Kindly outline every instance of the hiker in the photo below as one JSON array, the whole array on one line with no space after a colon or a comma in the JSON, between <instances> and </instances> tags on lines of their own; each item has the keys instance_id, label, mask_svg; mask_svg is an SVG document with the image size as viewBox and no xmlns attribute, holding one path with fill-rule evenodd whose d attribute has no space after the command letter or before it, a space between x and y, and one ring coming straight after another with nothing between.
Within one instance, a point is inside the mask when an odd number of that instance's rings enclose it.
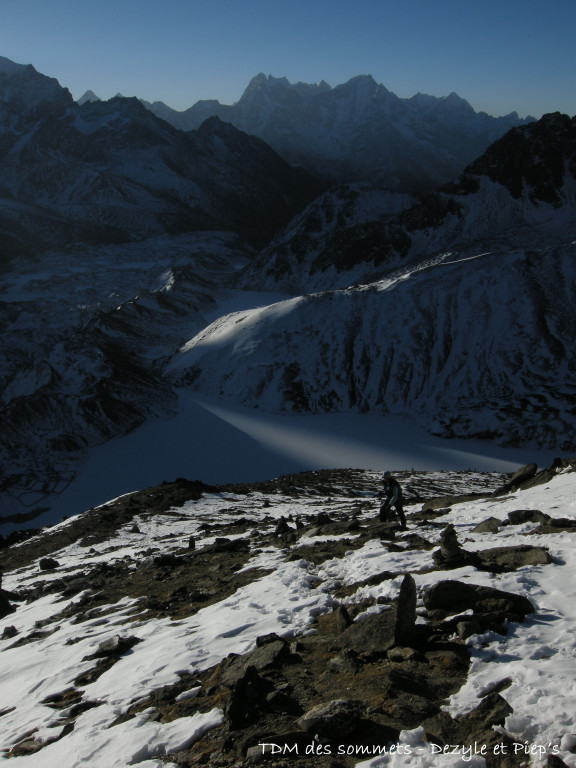
<instances>
[{"instance_id":1,"label":"hiker","mask_svg":"<svg viewBox=\"0 0 576 768\"><path fill-rule=\"evenodd\" d=\"M388 518L387 514L390 507L394 507L400 521L401 527L404 531L407 527L402 502L402 490L397 480L392 475L390 471L386 471L382 478L384 486L384 494L385 498L381 504L379 513L380 521L385 522Z\"/></svg>"}]
</instances>

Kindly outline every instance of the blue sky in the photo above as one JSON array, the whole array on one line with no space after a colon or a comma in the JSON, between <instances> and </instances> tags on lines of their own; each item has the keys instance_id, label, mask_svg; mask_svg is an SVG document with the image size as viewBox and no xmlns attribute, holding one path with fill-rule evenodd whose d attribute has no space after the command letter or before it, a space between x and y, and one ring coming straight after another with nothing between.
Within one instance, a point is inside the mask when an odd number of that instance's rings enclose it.
<instances>
[{"instance_id":1,"label":"blue sky","mask_svg":"<svg viewBox=\"0 0 576 768\"><path fill-rule=\"evenodd\" d=\"M78 99L88 88L106 100L117 93L163 102L182 111L200 99L215 98L228 105L238 100L251 78L260 72L293 81L327 82L333 87L359 74L369 74L403 99L420 92L442 97L453 91L470 102L474 109L498 116L515 110L523 117L557 110L576 115L576 0L162 0L0 0L0 55L22 64L32 63L38 71L55 78Z\"/></svg>"}]
</instances>

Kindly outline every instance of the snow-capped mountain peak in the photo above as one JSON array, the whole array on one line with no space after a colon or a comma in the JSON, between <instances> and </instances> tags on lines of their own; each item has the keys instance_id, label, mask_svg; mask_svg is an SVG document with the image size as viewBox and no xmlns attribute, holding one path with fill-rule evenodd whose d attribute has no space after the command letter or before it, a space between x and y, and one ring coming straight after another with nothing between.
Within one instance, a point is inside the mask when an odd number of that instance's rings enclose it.
<instances>
[{"instance_id":1,"label":"snow-capped mountain peak","mask_svg":"<svg viewBox=\"0 0 576 768\"><path fill-rule=\"evenodd\" d=\"M102 100L91 90L87 90L83 95L83 96L78 99L77 104L81 105L88 102L97 102Z\"/></svg>"},{"instance_id":2,"label":"snow-capped mountain peak","mask_svg":"<svg viewBox=\"0 0 576 768\"><path fill-rule=\"evenodd\" d=\"M72 97L68 90L61 87L57 80L38 73L32 65L25 65L17 64L3 57L0 60L0 103L6 109L18 114L20 118L27 112L36 113L44 109L55 110L61 110L70 106L73 102ZM0 114L0 127L2 122L2 118Z\"/></svg>"},{"instance_id":3,"label":"snow-capped mountain peak","mask_svg":"<svg viewBox=\"0 0 576 768\"><path fill-rule=\"evenodd\" d=\"M183 130L196 129L207 118L214 115L264 140L293 165L302 166L325 179L329 183L374 182L400 192L421 192L453 179L493 141L511 127L524 123L515 115L497 119L474 111L468 103L455 94L444 97L420 96L402 100L369 75L359 75L333 88L323 81L317 84L291 83L286 79L260 73L252 79L238 102L229 107L215 102L199 102L183 112L177 112L160 103L146 105L155 113Z\"/></svg>"}]
</instances>

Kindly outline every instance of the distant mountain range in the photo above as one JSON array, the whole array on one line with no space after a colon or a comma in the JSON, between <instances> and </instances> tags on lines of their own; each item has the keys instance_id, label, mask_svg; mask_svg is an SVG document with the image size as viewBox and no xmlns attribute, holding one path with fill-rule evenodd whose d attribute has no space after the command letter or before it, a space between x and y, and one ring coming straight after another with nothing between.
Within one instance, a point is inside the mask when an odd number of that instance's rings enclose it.
<instances>
[{"instance_id":1,"label":"distant mountain range","mask_svg":"<svg viewBox=\"0 0 576 768\"><path fill-rule=\"evenodd\" d=\"M34 69L0 58L0 404L0 503L17 525L34 516L77 474L89 449L159 415L178 413L178 387L188 387L237 403L283 412L356 411L399 415L445 437L481 437L509 445L537 445L560 451L574 450L576 381L576 261L576 119L553 113L536 122L478 115L459 97L399 99L365 76L338 87L295 85L262 76L255 78L238 104L213 114L217 101L193 107L200 125L190 130L177 129L132 97L76 104L67 90ZM215 310L222 288L280 291L293 297L287 302L225 317L210 326L206 314ZM257 134L257 128L300 152L297 169ZM483 147L460 174L454 172L477 145ZM223 120L243 117L243 130Z\"/></svg>"},{"instance_id":2,"label":"distant mountain range","mask_svg":"<svg viewBox=\"0 0 576 768\"><path fill-rule=\"evenodd\" d=\"M291 83L285 78L275 78L261 73L252 79L239 101L233 105L222 105L216 100L200 101L181 113L160 102L143 102L148 109L177 128L186 131L197 129L207 118L215 116L241 130L264 140L292 165L301 166L333 184L370 181L397 191L420 192L429 190L454 178L495 140L511 128L534 121L531 117L521 120L515 112L499 118L475 112L469 103L454 93L440 98L419 93L408 99L399 98L368 75L358 76L332 89L324 80L320 84ZM87 92L80 101L97 99L92 92Z\"/></svg>"}]
</instances>

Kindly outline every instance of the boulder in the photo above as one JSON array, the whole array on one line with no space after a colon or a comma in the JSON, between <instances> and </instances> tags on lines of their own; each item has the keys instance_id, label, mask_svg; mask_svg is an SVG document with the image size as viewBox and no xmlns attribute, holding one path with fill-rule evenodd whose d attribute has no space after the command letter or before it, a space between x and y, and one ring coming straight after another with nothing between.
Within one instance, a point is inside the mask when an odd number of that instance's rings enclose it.
<instances>
[{"instance_id":1,"label":"boulder","mask_svg":"<svg viewBox=\"0 0 576 768\"><path fill-rule=\"evenodd\" d=\"M464 620L456 622L456 629L459 639L465 640L475 634L478 634L482 632L482 625L476 620Z\"/></svg>"},{"instance_id":2,"label":"boulder","mask_svg":"<svg viewBox=\"0 0 576 768\"><path fill-rule=\"evenodd\" d=\"M523 619L528 613L534 613L535 609L531 602L526 597L497 589L453 580L445 580L437 583L424 591L423 598L425 607L429 610L439 609L451 613L457 613L472 609L475 613L490 613L497 612L510 613Z\"/></svg>"},{"instance_id":3,"label":"boulder","mask_svg":"<svg viewBox=\"0 0 576 768\"><path fill-rule=\"evenodd\" d=\"M407 647L395 646L388 651L387 656L388 660L393 662L400 663L411 661L426 661L420 652L411 647Z\"/></svg>"},{"instance_id":4,"label":"boulder","mask_svg":"<svg viewBox=\"0 0 576 768\"><path fill-rule=\"evenodd\" d=\"M214 542L211 548L215 552L244 552L250 550L250 540L246 538L240 538L231 540L224 537L217 537Z\"/></svg>"},{"instance_id":5,"label":"boulder","mask_svg":"<svg viewBox=\"0 0 576 768\"><path fill-rule=\"evenodd\" d=\"M498 693L491 693L483 699L477 707L466 715L456 716L456 721L461 725L466 724L466 729L470 732L493 728L493 726L504 726L506 718L514 711L509 703Z\"/></svg>"},{"instance_id":6,"label":"boulder","mask_svg":"<svg viewBox=\"0 0 576 768\"><path fill-rule=\"evenodd\" d=\"M371 539L378 538L390 541L394 539L399 526L397 522L377 522L372 524L367 528L362 531L363 536Z\"/></svg>"},{"instance_id":7,"label":"boulder","mask_svg":"<svg viewBox=\"0 0 576 768\"><path fill-rule=\"evenodd\" d=\"M60 563L53 558L46 557L48 558L42 558L39 563L40 570L52 570L60 567Z\"/></svg>"},{"instance_id":8,"label":"boulder","mask_svg":"<svg viewBox=\"0 0 576 768\"><path fill-rule=\"evenodd\" d=\"M345 606L341 605L335 610L336 616L336 627L339 633L348 628L353 622L348 611Z\"/></svg>"},{"instance_id":9,"label":"boulder","mask_svg":"<svg viewBox=\"0 0 576 768\"><path fill-rule=\"evenodd\" d=\"M497 533L500 529L503 524L502 520L494 517L490 517L483 521L477 525L472 529L472 533Z\"/></svg>"},{"instance_id":10,"label":"boulder","mask_svg":"<svg viewBox=\"0 0 576 768\"><path fill-rule=\"evenodd\" d=\"M339 699L317 705L304 714L298 721L298 725L304 730L312 734L330 738L346 738L357 726L365 713L365 704L361 701L345 699Z\"/></svg>"},{"instance_id":11,"label":"boulder","mask_svg":"<svg viewBox=\"0 0 576 768\"><path fill-rule=\"evenodd\" d=\"M279 536L293 531L294 529L290 526L286 517L282 516L278 522L275 529L274 534L275 536Z\"/></svg>"},{"instance_id":12,"label":"boulder","mask_svg":"<svg viewBox=\"0 0 576 768\"><path fill-rule=\"evenodd\" d=\"M180 557L175 554L171 553L166 553L154 557L153 560L154 565L160 567L175 567L184 564L184 560Z\"/></svg>"},{"instance_id":13,"label":"boulder","mask_svg":"<svg viewBox=\"0 0 576 768\"><path fill-rule=\"evenodd\" d=\"M539 510L525 509L520 510L514 510L508 513L508 517L509 523L513 525L522 524L529 522L547 523L551 519L549 515L543 513Z\"/></svg>"},{"instance_id":14,"label":"boulder","mask_svg":"<svg viewBox=\"0 0 576 768\"><path fill-rule=\"evenodd\" d=\"M14 625L4 627L2 634L1 639L11 639L18 635L19 633L17 629ZM0 610L0 618L2 618L1 614Z\"/></svg>"},{"instance_id":15,"label":"boulder","mask_svg":"<svg viewBox=\"0 0 576 768\"><path fill-rule=\"evenodd\" d=\"M531 463L522 467L514 473L506 483L494 492L494 496L503 495L519 488L524 483L532 479L536 474L538 469L537 464Z\"/></svg>"},{"instance_id":16,"label":"boulder","mask_svg":"<svg viewBox=\"0 0 576 768\"><path fill-rule=\"evenodd\" d=\"M481 570L489 571L493 573L501 573L514 571L522 567L547 564L553 561L551 555L546 547L536 547L528 545L501 547L484 550L477 553L478 559L477 568Z\"/></svg>"},{"instance_id":17,"label":"boulder","mask_svg":"<svg viewBox=\"0 0 576 768\"><path fill-rule=\"evenodd\" d=\"M244 672L235 682L228 702L224 710L231 729L235 730L244 728L259 719L261 709L265 704L267 696L274 691L274 683L260 677L254 667L248 667Z\"/></svg>"},{"instance_id":18,"label":"boulder","mask_svg":"<svg viewBox=\"0 0 576 768\"><path fill-rule=\"evenodd\" d=\"M446 515L450 510L452 505L482 498L486 498L487 494L477 493L469 494L453 495L433 498L426 501L422 507L422 512L433 511L441 511Z\"/></svg>"},{"instance_id":19,"label":"boulder","mask_svg":"<svg viewBox=\"0 0 576 768\"><path fill-rule=\"evenodd\" d=\"M3 618L16 610L15 606L11 604L8 598L8 594L4 590L0 589L0 618Z\"/></svg>"},{"instance_id":20,"label":"boulder","mask_svg":"<svg viewBox=\"0 0 576 768\"><path fill-rule=\"evenodd\" d=\"M331 647L336 650L345 649L352 649L359 653L374 656L386 655L387 652L395 643L396 610L389 610L376 614L369 614L355 621L335 638Z\"/></svg>"},{"instance_id":21,"label":"boulder","mask_svg":"<svg viewBox=\"0 0 576 768\"><path fill-rule=\"evenodd\" d=\"M406 574L403 579L401 586L396 609L396 618L394 632L394 641L395 645L404 646L409 646L414 631L416 619L416 608L417 596L416 585L414 579L410 574Z\"/></svg>"},{"instance_id":22,"label":"boulder","mask_svg":"<svg viewBox=\"0 0 576 768\"><path fill-rule=\"evenodd\" d=\"M288 659L290 655L289 646L281 639L263 644L248 654L240 656L230 656L224 662L217 681L219 684L233 689L239 680L245 676L248 668L252 667L257 674Z\"/></svg>"}]
</instances>

